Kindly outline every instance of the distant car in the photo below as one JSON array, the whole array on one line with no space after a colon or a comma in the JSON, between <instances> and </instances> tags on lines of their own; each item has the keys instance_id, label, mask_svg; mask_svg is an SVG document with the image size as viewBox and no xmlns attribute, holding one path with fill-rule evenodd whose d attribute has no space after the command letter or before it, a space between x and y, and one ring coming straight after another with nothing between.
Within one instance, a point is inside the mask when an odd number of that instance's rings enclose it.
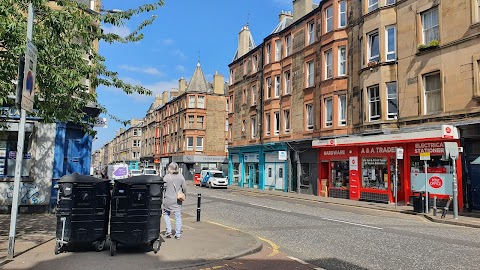
<instances>
[{"instance_id":1,"label":"distant car","mask_svg":"<svg viewBox=\"0 0 480 270\"><path fill-rule=\"evenodd\" d=\"M138 176L142 175L142 171L137 169L134 169L130 170L130 177L137 176Z\"/></svg>"},{"instance_id":2,"label":"distant car","mask_svg":"<svg viewBox=\"0 0 480 270\"><path fill-rule=\"evenodd\" d=\"M144 169L142 174L145 175L158 175L157 171L154 169L146 168L148 169Z\"/></svg>"},{"instance_id":3,"label":"distant car","mask_svg":"<svg viewBox=\"0 0 480 270\"><path fill-rule=\"evenodd\" d=\"M200 186L205 186L211 188L218 187L222 187L227 188L228 181L226 177L222 171L216 170L202 170L201 173L201 179Z\"/></svg>"}]
</instances>

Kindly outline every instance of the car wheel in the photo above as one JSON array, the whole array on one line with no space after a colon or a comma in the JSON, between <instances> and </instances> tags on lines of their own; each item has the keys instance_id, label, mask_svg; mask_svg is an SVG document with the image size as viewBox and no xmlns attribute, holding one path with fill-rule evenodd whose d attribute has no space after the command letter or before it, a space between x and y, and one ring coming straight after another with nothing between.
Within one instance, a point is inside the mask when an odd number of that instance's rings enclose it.
<instances>
[{"instance_id":1,"label":"car wheel","mask_svg":"<svg viewBox=\"0 0 480 270\"><path fill-rule=\"evenodd\" d=\"M212 185L209 181L208 184L207 182L208 188L212 188Z\"/></svg>"}]
</instances>

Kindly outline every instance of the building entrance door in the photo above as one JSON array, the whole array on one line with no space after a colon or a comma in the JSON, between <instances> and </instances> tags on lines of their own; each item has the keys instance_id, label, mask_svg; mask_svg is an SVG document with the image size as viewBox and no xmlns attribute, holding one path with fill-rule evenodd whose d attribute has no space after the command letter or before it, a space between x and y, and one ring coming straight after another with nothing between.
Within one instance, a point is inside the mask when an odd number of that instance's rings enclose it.
<instances>
[{"instance_id":1,"label":"building entrance door","mask_svg":"<svg viewBox=\"0 0 480 270\"><path fill-rule=\"evenodd\" d=\"M265 167L266 173L265 182L265 186L266 188L270 188L274 186L275 184L275 164L271 163L267 163Z\"/></svg>"},{"instance_id":2,"label":"building entrance door","mask_svg":"<svg viewBox=\"0 0 480 270\"><path fill-rule=\"evenodd\" d=\"M283 190L284 188L284 165L282 164L277 164L276 169L276 177L275 188L279 190Z\"/></svg>"}]
</instances>

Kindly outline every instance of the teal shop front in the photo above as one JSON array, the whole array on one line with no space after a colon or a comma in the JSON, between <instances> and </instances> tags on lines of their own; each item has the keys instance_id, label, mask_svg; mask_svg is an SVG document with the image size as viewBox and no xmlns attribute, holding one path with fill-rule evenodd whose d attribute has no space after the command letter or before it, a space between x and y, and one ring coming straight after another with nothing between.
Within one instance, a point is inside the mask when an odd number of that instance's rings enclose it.
<instances>
[{"instance_id":1,"label":"teal shop front","mask_svg":"<svg viewBox=\"0 0 480 270\"><path fill-rule=\"evenodd\" d=\"M288 159L289 157L286 145L281 143L259 146L254 146L229 148L229 185L252 188L263 190L267 189L274 190L288 191Z\"/></svg>"}]
</instances>

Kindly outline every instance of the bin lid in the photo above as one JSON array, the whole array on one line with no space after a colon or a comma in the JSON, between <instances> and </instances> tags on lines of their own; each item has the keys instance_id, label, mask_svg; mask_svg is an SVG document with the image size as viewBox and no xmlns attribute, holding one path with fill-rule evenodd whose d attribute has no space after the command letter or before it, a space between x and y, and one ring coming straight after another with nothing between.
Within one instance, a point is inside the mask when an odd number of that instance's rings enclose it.
<instances>
[{"instance_id":1,"label":"bin lid","mask_svg":"<svg viewBox=\"0 0 480 270\"><path fill-rule=\"evenodd\" d=\"M78 173L73 173L73 174L62 176L58 182L59 183L97 183L109 181L108 179L103 179L90 176L86 175L82 175Z\"/></svg>"},{"instance_id":2,"label":"bin lid","mask_svg":"<svg viewBox=\"0 0 480 270\"><path fill-rule=\"evenodd\" d=\"M162 177L155 175L142 175L138 176L134 176L127 178L121 179L117 179L114 181L126 184L153 184L155 183L160 184L164 184L163 177Z\"/></svg>"}]
</instances>

